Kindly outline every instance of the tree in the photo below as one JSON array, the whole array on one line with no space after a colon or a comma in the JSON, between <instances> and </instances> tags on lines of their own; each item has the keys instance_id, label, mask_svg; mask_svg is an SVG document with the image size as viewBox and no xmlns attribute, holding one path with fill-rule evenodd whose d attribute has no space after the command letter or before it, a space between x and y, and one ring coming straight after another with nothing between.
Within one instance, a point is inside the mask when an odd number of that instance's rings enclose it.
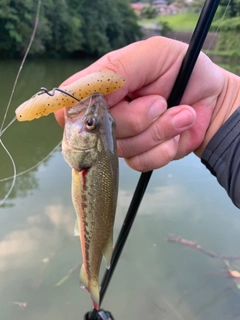
<instances>
[{"instance_id":1,"label":"tree","mask_svg":"<svg viewBox=\"0 0 240 320\"><path fill-rule=\"evenodd\" d=\"M137 17L129 4L129 0L96 0L92 1L86 0L44 0L42 3L37 32L30 53L31 55L66 56L84 54L99 56L109 51L131 43L141 37L141 31L137 21ZM1 57L18 57L24 54L32 32L34 24L36 12L36 1L32 0L0 0L0 53Z\"/></svg>"},{"instance_id":2,"label":"tree","mask_svg":"<svg viewBox=\"0 0 240 320\"><path fill-rule=\"evenodd\" d=\"M85 40L83 46L84 51L94 55L101 55L111 50L128 44L136 40L141 35L140 28L137 23L137 18L130 6L128 1L120 0L97 0L89 2L88 0L83 0L83 5L82 5L79 13L83 18L83 22L81 28L82 33L85 35Z\"/></svg>"},{"instance_id":3,"label":"tree","mask_svg":"<svg viewBox=\"0 0 240 320\"><path fill-rule=\"evenodd\" d=\"M211 30L216 32L218 30L219 35L218 36L218 40L216 50L222 53L227 52L233 56L240 56L239 51L240 53L240 42L235 40L239 38L240 26L240 0L232 0L228 7L228 0L221 0L220 5L217 11L215 19L216 19L212 25ZM221 20L224 15L224 21Z\"/></svg>"},{"instance_id":4,"label":"tree","mask_svg":"<svg viewBox=\"0 0 240 320\"><path fill-rule=\"evenodd\" d=\"M216 49L217 50L221 52L225 52L227 51L231 54L230 55L238 57L240 56L239 51L240 53L240 41L235 40L239 38L240 28L240 21L239 17L235 17L233 18L224 20L221 25L219 32L218 40L217 44ZM216 30L217 29L219 24L218 21L217 21L213 24L212 29Z\"/></svg>"},{"instance_id":5,"label":"tree","mask_svg":"<svg viewBox=\"0 0 240 320\"><path fill-rule=\"evenodd\" d=\"M205 2L205 0L194 0L190 3L189 7L191 11L196 13L200 13Z\"/></svg>"},{"instance_id":6,"label":"tree","mask_svg":"<svg viewBox=\"0 0 240 320\"><path fill-rule=\"evenodd\" d=\"M26 48L27 43L29 40L29 34L31 33L33 26L32 16L34 15L36 7L31 0L21 0L17 1L5 0L0 0L0 51L2 57L10 57L14 56L16 51L21 52Z\"/></svg>"},{"instance_id":7,"label":"tree","mask_svg":"<svg viewBox=\"0 0 240 320\"><path fill-rule=\"evenodd\" d=\"M229 5L229 1L227 0L221 0L216 14L215 17L216 21L218 19L222 19L223 15L225 18L233 18L239 16L240 16L240 0L232 0Z\"/></svg>"},{"instance_id":8,"label":"tree","mask_svg":"<svg viewBox=\"0 0 240 320\"><path fill-rule=\"evenodd\" d=\"M157 15L157 11L154 7L148 6L144 7L141 11L141 17L144 18L148 19L155 18Z\"/></svg>"}]
</instances>

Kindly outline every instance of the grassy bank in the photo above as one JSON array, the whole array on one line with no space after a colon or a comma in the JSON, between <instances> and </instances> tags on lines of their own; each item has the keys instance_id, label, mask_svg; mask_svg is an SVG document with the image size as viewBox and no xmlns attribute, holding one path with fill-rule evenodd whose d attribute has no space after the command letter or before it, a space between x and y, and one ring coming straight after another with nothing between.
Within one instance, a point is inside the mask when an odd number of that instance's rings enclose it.
<instances>
[{"instance_id":1,"label":"grassy bank","mask_svg":"<svg viewBox=\"0 0 240 320\"><path fill-rule=\"evenodd\" d=\"M170 28L174 31L193 31L196 25L199 16L198 14L190 13L182 13L184 14L180 14L168 16L163 16L157 17L153 19L141 19L140 22L141 25L147 28L147 27L152 25L157 24L160 22L167 22Z\"/></svg>"}]
</instances>

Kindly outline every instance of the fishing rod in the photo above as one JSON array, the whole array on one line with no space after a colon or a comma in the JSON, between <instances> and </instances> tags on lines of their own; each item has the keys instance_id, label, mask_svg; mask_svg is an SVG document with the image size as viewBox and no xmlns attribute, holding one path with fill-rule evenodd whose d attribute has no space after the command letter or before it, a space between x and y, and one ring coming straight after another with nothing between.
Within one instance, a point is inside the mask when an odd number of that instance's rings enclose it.
<instances>
[{"instance_id":1,"label":"fishing rod","mask_svg":"<svg viewBox=\"0 0 240 320\"><path fill-rule=\"evenodd\" d=\"M220 0L206 0L203 7L194 31L187 51L167 102L168 102L168 108L179 105L189 80L198 57L202 47L219 4ZM100 305L102 302L114 271L134 221L146 189L151 177L153 171L149 171L141 174L123 224L114 248L110 268L106 270L102 280L100 292ZM84 320L115 320L109 311L99 310L94 309L84 315Z\"/></svg>"}]
</instances>

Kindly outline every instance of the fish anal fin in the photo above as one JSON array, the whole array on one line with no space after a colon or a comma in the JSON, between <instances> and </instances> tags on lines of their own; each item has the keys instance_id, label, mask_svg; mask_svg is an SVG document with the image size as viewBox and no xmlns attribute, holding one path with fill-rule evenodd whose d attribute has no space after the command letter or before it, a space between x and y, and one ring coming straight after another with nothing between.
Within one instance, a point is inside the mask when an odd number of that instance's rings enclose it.
<instances>
[{"instance_id":1,"label":"fish anal fin","mask_svg":"<svg viewBox=\"0 0 240 320\"><path fill-rule=\"evenodd\" d=\"M110 268L110 264L112 256L113 248L113 234L111 233L109 237L108 241L104 249L103 254L104 259L106 263L106 268L108 269Z\"/></svg>"},{"instance_id":2,"label":"fish anal fin","mask_svg":"<svg viewBox=\"0 0 240 320\"><path fill-rule=\"evenodd\" d=\"M89 289L88 286L88 277L83 264L82 265L80 271L79 277L80 279L80 284L82 288L86 288L87 290Z\"/></svg>"}]
</instances>

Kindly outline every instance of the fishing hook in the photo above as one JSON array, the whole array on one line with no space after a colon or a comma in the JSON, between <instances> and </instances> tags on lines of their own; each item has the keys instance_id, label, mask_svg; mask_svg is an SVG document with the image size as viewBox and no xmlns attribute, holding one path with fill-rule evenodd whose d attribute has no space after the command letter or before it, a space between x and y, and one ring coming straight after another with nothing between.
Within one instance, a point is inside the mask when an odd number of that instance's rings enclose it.
<instances>
[{"instance_id":1,"label":"fishing hook","mask_svg":"<svg viewBox=\"0 0 240 320\"><path fill-rule=\"evenodd\" d=\"M42 87L41 87L39 92L34 95L34 96L43 94L45 93L49 95L49 96L53 96L55 95L55 91L58 91L66 95L67 95L76 100L79 102L82 100L80 100L73 95L68 92L67 92L64 90L56 87L54 88L50 91L49 92L46 88Z\"/></svg>"}]
</instances>

